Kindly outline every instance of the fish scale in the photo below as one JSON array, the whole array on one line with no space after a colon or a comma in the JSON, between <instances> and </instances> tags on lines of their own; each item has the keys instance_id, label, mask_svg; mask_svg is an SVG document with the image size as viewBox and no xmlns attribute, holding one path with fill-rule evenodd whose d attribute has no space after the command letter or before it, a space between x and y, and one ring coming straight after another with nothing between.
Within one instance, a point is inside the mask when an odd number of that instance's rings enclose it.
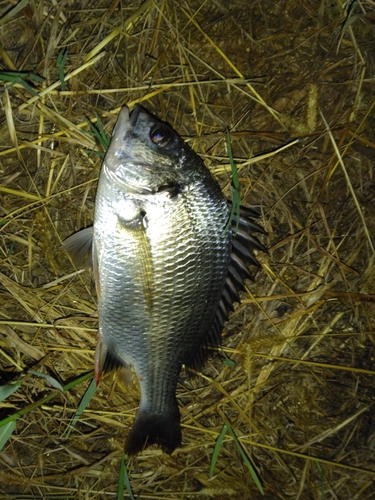
<instances>
[{"instance_id":1,"label":"fish scale","mask_svg":"<svg viewBox=\"0 0 375 500\"><path fill-rule=\"evenodd\" d=\"M226 229L231 210L218 185L200 159L172 129L138 105L130 116L126 107L121 111L101 171L96 199L93 231L86 229L67 239L63 246L77 262L83 262L85 255L90 255L98 295L99 333L95 364L96 378L98 382L103 371L120 366L133 367L140 389L140 402L134 424L126 440L125 449L130 455L139 452L147 446L156 443L169 453L181 444L180 416L175 394L179 374L183 365L193 368L201 367L212 347L220 344L222 326L246 278L251 278L246 265L254 262L252 248L265 249L250 233L262 230L250 219L254 212L241 209L238 249L243 255L237 254L232 243L232 228Z\"/></svg>"},{"instance_id":2,"label":"fish scale","mask_svg":"<svg viewBox=\"0 0 375 500\"><path fill-rule=\"evenodd\" d=\"M204 181L197 182L194 190L187 189L177 200L166 193L138 196L139 211L148 219L146 225L141 221L135 226L130 223L124 224L123 220L128 218L126 212L116 219L116 208L120 200L114 199L108 206L108 184L101 181L98 188L95 217L94 240L100 243L94 246L94 258L99 262L99 310L101 342L116 360L115 364L125 364L133 367L138 377L141 393L141 401L138 416L144 428L148 429L150 418L153 422L162 416L172 415L174 422L178 411L175 396L176 385L181 366L199 346L202 336L213 319L226 275L229 257L230 235L224 232L228 217L228 207L224 200L219 199L213 204L207 204L205 198L211 187ZM136 426L128 440L128 452L133 450L132 437L138 433ZM179 439L179 425L174 425L173 435ZM167 451L172 446L161 441ZM112 231L108 226L112 217L113 221ZM118 193L122 199L125 193ZM147 420L141 417L146 414Z\"/></svg>"}]
</instances>

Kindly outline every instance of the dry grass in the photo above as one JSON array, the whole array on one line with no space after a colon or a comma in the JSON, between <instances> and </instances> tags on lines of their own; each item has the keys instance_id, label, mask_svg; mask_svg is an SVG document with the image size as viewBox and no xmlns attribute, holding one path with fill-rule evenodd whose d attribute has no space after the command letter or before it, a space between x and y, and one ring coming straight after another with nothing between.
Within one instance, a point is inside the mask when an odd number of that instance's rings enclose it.
<instances>
[{"instance_id":1,"label":"dry grass","mask_svg":"<svg viewBox=\"0 0 375 500\"><path fill-rule=\"evenodd\" d=\"M183 447L169 457L153 447L126 464L135 496L144 499L262 499L229 434L223 442L213 479L209 479L209 466L215 443L225 421L229 422L257 471L267 499L373 499L375 494L374 345L375 290L374 261L375 57L375 3L370 0L347 2L342 0L182 1L167 0L138 2L30 0L18 13L7 14L18 2L0 2L0 62L4 71L22 71L45 77L43 82L24 77L38 95L20 81L11 87L5 81L0 94L0 369L3 384L19 379L31 367L66 383L92 370L97 320L95 292L89 274L76 272L67 256L58 251L62 239L91 223L101 157L91 151L101 149L89 132L87 121L99 118L110 134L120 105L138 102L176 128L203 157L229 196L230 174L224 129L231 128L234 154L239 167L242 199L261 208L270 255L259 255L263 268L226 326L223 350L237 363L231 368L215 358L195 381L181 379L178 391L183 426ZM64 436L88 383L79 384L62 395L43 378L27 375L20 389L1 403L1 419L36 403L34 410L17 420L16 429L0 453L0 498L116 499L123 440L132 424L138 400L137 387L125 388L109 374L68 439ZM59 70L57 60L67 53L65 66ZM278 152L278 148L298 138L298 143Z\"/></svg>"}]
</instances>

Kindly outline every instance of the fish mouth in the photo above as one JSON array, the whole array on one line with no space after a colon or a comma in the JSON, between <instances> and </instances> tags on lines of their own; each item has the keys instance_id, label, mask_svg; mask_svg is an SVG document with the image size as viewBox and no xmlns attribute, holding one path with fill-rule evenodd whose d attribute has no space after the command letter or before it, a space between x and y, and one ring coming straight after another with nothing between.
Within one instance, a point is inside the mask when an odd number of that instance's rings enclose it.
<instances>
[{"instance_id":1,"label":"fish mouth","mask_svg":"<svg viewBox=\"0 0 375 500\"><path fill-rule=\"evenodd\" d=\"M123 106L120 111L118 118L112 133L112 137L123 137L130 131L135 127L138 118L142 109L140 105L136 104L131 114L127 106Z\"/></svg>"},{"instance_id":2,"label":"fish mouth","mask_svg":"<svg viewBox=\"0 0 375 500\"><path fill-rule=\"evenodd\" d=\"M130 118L128 113L129 124L133 127L135 126L140 113L142 108L141 108L140 104L136 104L130 116ZM129 113L128 108L126 108L128 112Z\"/></svg>"},{"instance_id":3,"label":"fish mouth","mask_svg":"<svg viewBox=\"0 0 375 500\"><path fill-rule=\"evenodd\" d=\"M116 184L127 188L128 191L140 194L150 194L153 190L141 183L138 176L134 177L133 172L137 170L135 160L129 161L123 163L120 158L123 152L123 141L132 131L136 125L139 116L142 109L140 105L136 104L131 114L127 106L123 106L119 113L117 121L112 133L112 140L103 164L103 169L107 177Z\"/></svg>"},{"instance_id":4,"label":"fish mouth","mask_svg":"<svg viewBox=\"0 0 375 500\"><path fill-rule=\"evenodd\" d=\"M114 137L119 136L124 136L127 132L132 130L136 125L137 120L140 114L142 108L141 108L140 104L136 104L131 114L127 106L123 106L119 113L117 121L112 134Z\"/></svg>"}]
</instances>

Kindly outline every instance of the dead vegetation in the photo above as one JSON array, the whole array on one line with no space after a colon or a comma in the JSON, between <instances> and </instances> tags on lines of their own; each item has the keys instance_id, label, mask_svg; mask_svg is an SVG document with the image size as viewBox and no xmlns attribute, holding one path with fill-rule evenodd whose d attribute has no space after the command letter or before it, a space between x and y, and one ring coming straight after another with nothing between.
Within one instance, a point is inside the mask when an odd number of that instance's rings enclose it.
<instances>
[{"instance_id":1,"label":"dead vegetation","mask_svg":"<svg viewBox=\"0 0 375 500\"><path fill-rule=\"evenodd\" d=\"M88 121L110 133L121 105L141 102L151 112L170 123L204 159L230 196L230 173L225 130L229 127L239 172L243 202L261 208L269 255L259 255L262 267L225 328L224 353L236 363L232 367L217 358L209 362L203 374L193 381L182 379L177 392L182 415L183 447L169 457L153 447L126 464L135 498L155 499L373 499L375 490L374 349L375 283L374 267L375 51L375 2L368 0L345 2L341 0L183 1L60 0L0 2L0 139L0 371L3 386L22 379L20 388L0 403L1 421L21 410L16 427L0 453L0 498L116 499L123 442L133 421L138 399L137 387L126 388L108 374L69 437L66 432L89 382L80 383L62 393L46 379L30 373L29 369L48 374L65 385L92 371L97 327L96 298L89 273L75 270L67 256L58 250L62 239L92 223L95 194L103 147L92 134ZM266 495L261 497L229 433L223 440L212 480L208 475L214 446L225 422L230 425L256 471Z\"/></svg>"}]
</instances>

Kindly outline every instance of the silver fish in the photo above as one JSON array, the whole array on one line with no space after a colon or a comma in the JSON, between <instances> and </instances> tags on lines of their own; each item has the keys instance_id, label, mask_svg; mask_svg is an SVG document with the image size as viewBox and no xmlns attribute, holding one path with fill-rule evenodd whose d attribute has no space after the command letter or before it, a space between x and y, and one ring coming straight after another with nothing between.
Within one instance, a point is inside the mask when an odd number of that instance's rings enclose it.
<instances>
[{"instance_id":1,"label":"silver fish","mask_svg":"<svg viewBox=\"0 0 375 500\"><path fill-rule=\"evenodd\" d=\"M140 401L134 424L125 442L125 451L132 456L155 442L168 454L181 444L180 416L175 393L181 367L200 369L213 346L220 345L223 325L247 278L253 279L247 265L257 263L252 250L266 250L251 233L264 231L253 221L254 211L242 207L237 230L235 216L229 227L230 207L219 186L201 160L171 127L137 105L131 115L126 107L121 110L102 168L96 197L94 225L68 238L63 245L77 263L82 263L86 256L92 265L98 299L99 331L95 362L96 379L98 384L103 371L122 366L134 369L140 388Z\"/></svg>"}]
</instances>

